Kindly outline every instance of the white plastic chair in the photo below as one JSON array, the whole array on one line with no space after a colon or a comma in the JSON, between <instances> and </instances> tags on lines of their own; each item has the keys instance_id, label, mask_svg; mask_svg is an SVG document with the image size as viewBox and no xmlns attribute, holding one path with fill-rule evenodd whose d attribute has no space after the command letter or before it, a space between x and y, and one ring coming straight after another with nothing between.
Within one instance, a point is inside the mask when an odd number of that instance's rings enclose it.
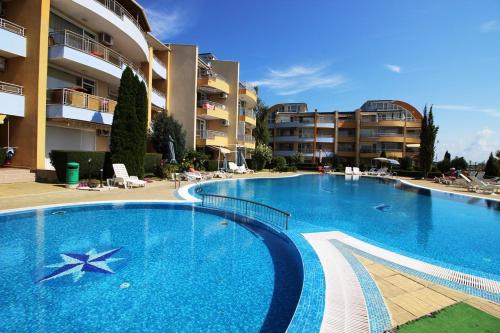
<instances>
[{"instance_id":1,"label":"white plastic chair","mask_svg":"<svg viewBox=\"0 0 500 333\"><path fill-rule=\"evenodd\" d=\"M127 189L130 187L145 187L146 183L145 181L141 180L136 176L129 176L128 172L124 164L113 164L113 169L115 174L114 183L115 184L123 184L123 186Z\"/></svg>"}]
</instances>

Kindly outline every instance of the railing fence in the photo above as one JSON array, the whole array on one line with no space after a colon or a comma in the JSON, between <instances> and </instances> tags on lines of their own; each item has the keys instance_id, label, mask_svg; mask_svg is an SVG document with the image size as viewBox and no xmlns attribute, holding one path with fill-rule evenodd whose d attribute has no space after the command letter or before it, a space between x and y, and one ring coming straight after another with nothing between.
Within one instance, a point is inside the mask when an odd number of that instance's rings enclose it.
<instances>
[{"instance_id":1,"label":"railing fence","mask_svg":"<svg viewBox=\"0 0 500 333\"><path fill-rule=\"evenodd\" d=\"M201 193L202 199L202 207L208 207L231 211L245 216L246 217L251 218L288 230L288 222L291 215L287 212L278 209L261 203L249 200L238 198L213 194L209 194Z\"/></svg>"}]
</instances>

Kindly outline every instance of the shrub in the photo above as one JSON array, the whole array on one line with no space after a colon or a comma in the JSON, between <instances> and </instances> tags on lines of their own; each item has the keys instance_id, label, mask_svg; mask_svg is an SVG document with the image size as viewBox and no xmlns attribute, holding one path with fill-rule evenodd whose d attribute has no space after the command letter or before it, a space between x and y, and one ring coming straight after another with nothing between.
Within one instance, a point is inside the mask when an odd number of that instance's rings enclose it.
<instances>
[{"instance_id":1,"label":"shrub","mask_svg":"<svg viewBox=\"0 0 500 333\"><path fill-rule=\"evenodd\" d=\"M175 158L179 163L185 157L186 151L186 132L183 128L181 123L174 119L172 116L162 112L156 115L153 120L150 133L151 142L156 151L163 154L163 158L169 160L173 156L169 156L170 149L169 144L170 140L172 140L175 153Z\"/></svg>"},{"instance_id":2,"label":"shrub","mask_svg":"<svg viewBox=\"0 0 500 333\"><path fill-rule=\"evenodd\" d=\"M295 152L290 158L290 164L295 165L301 164L304 163L304 156L303 154L299 152Z\"/></svg>"},{"instance_id":3,"label":"shrub","mask_svg":"<svg viewBox=\"0 0 500 333\"><path fill-rule=\"evenodd\" d=\"M396 169L398 170L392 170L399 176L408 177L412 177L418 179L424 177L424 172L422 171L412 171L400 169ZM428 177L432 178L441 176L441 173L439 172L432 172L428 174Z\"/></svg>"},{"instance_id":4,"label":"shrub","mask_svg":"<svg viewBox=\"0 0 500 333\"><path fill-rule=\"evenodd\" d=\"M260 144L253 150L252 155L252 159L254 163L255 170L261 170L265 168L266 164L267 164L271 163L272 159L272 150L269 146L261 144Z\"/></svg>"},{"instance_id":5,"label":"shrub","mask_svg":"<svg viewBox=\"0 0 500 333\"><path fill-rule=\"evenodd\" d=\"M66 170L68 162L76 162L80 164L79 173L81 180L89 177L94 178L100 178L100 170L103 168L105 159L105 152L87 151L74 151L52 150L49 154L52 166L55 168L57 177L60 182L66 182ZM91 158L93 162L88 163L89 158Z\"/></svg>"},{"instance_id":6,"label":"shrub","mask_svg":"<svg viewBox=\"0 0 500 333\"><path fill-rule=\"evenodd\" d=\"M464 170L468 168L468 165L464 157L459 157L457 156L451 160L451 167L456 169L459 170Z\"/></svg>"},{"instance_id":7,"label":"shrub","mask_svg":"<svg viewBox=\"0 0 500 333\"><path fill-rule=\"evenodd\" d=\"M490 155L486 163L484 171L485 171L485 177L495 177L500 175L500 167L499 162L498 160L494 158L492 153L490 153Z\"/></svg>"},{"instance_id":8,"label":"shrub","mask_svg":"<svg viewBox=\"0 0 500 333\"><path fill-rule=\"evenodd\" d=\"M6 157L6 153L4 148L0 148L0 166L2 166L5 162Z\"/></svg>"},{"instance_id":9,"label":"shrub","mask_svg":"<svg viewBox=\"0 0 500 333\"><path fill-rule=\"evenodd\" d=\"M144 157L144 172L149 175L151 174L155 174L158 167L162 158L162 154L158 153L146 153Z\"/></svg>"},{"instance_id":10,"label":"shrub","mask_svg":"<svg viewBox=\"0 0 500 333\"><path fill-rule=\"evenodd\" d=\"M183 161L181 164L181 168L183 171L189 169L187 168L192 167L196 170L201 170L201 171L205 170L205 164L208 159L208 155L207 155L203 152L192 149L187 152Z\"/></svg>"},{"instance_id":11,"label":"shrub","mask_svg":"<svg viewBox=\"0 0 500 333\"><path fill-rule=\"evenodd\" d=\"M213 160L207 160L205 163L205 170L208 171L218 171L218 166L222 167L223 163L223 161Z\"/></svg>"},{"instance_id":12,"label":"shrub","mask_svg":"<svg viewBox=\"0 0 500 333\"><path fill-rule=\"evenodd\" d=\"M58 180L63 184L66 180L66 170L68 162L76 162L80 164L80 179L85 179L89 177L89 172L91 178L100 179L100 170L103 169L103 179L109 178L113 177L113 170L109 152L89 151L76 151L52 150L49 154L52 165L55 169ZM149 174L153 174L160 163L161 154L153 153L146 153L144 159L144 164L145 168ZM88 159L93 158L89 168Z\"/></svg>"},{"instance_id":13,"label":"shrub","mask_svg":"<svg viewBox=\"0 0 500 333\"><path fill-rule=\"evenodd\" d=\"M288 170L287 167L287 163L285 158L281 156L278 156L273 159L274 170L276 171L283 172Z\"/></svg>"},{"instance_id":14,"label":"shrub","mask_svg":"<svg viewBox=\"0 0 500 333\"><path fill-rule=\"evenodd\" d=\"M156 170L155 175L163 179L169 178L170 179L172 178L172 174L179 172L179 164L177 164L163 163L163 160L161 160L159 165L157 166Z\"/></svg>"},{"instance_id":15,"label":"shrub","mask_svg":"<svg viewBox=\"0 0 500 333\"><path fill-rule=\"evenodd\" d=\"M400 167L402 170L406 170L410 171L413 170L413 159L410 157L403 157L405 158L401 158L399 162L400 162Z\"/></svg>"}]
</instances>

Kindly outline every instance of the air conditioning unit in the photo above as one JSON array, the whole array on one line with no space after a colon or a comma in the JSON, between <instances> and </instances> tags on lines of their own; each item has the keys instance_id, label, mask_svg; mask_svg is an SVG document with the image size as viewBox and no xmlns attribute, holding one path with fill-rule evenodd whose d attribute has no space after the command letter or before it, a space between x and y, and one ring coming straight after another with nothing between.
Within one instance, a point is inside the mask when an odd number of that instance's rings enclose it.
<instances>
[{"instance_id":1,"label":"air conditioning unit","mask_svg":"<svg viewBox=\"0 0 500 333\"><path fill-rule=\"evenodd\" d=\"M109 137L110 135L110 130L98 129L96 131L96 135L98 136Z\"/></svg>"},{"instance_id":2,"label":"air conditioning unit","mask_svg":"<svg viewBox=\"0 0 500 333\"><path fill-rule=\"evenodd\" d=\"M229 120L223 120L222 123L224 127L229 127L231 125Z\"/></svg>"},{"instance_id":3,"label":"air conditioning unit","mask_svg":"<svg viewBox=\"0 0 500 333\"><path fill-rule=\"evenodd\" d=\"M228 94L223 92L219 94L219 98L223 99L227 99L228 98Z\"/></svg>"},{"instance_id":4,"label":"air conditioning unit","mask_svg":"<svg viewBox=\"0 0 500 333\"><path fill-rule=\"evenodd\" d=\"M110 35L104 32L100 32L98 38L99 38L99 42L105 45L110 47L113 46L114 42L113 37Z\"/></svg>"}]
</instances>

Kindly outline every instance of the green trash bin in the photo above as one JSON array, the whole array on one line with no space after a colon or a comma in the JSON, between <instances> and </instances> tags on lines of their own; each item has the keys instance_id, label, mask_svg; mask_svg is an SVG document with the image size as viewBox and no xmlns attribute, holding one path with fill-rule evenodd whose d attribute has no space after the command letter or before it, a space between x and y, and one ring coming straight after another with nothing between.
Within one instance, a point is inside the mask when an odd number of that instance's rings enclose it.
<instances>
[{"instance_id":1,"label":"green trash bin","mask_svg":"<svg viewBox=\"0 0 500 333\"><path fill-rule=\"evenodd\" d=\"M71 188L75 188L78 186L79 182L79 163L75 162L69 162L68 164L67 162L66 179L66 187Z\"/></svg>"}]
</instances>

